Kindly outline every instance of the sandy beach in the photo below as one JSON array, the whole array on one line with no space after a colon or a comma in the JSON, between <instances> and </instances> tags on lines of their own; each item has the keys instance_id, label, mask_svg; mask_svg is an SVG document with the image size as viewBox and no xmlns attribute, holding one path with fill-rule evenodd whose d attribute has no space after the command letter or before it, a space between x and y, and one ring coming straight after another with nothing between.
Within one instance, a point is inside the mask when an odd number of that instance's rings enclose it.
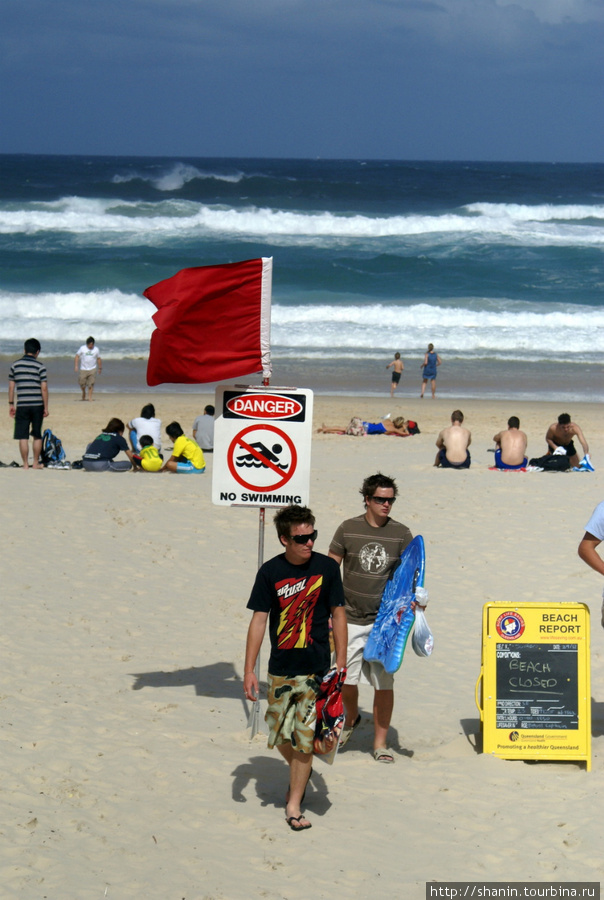
<instances>
[{"instance_id":1,"label":"sandy beach","mask_svg":"<svg viewBox=\"0 0 604 900\"><path fill-rule=\"evenodd\" d=\"M3 813L0 876L5 895L30 900L223 900L382 897L423 898L427 881L600 881L603 873L601 806L604 796L604 637L598 617L603 581L580 561L575 551L593 507L604 498L604 431L599 403L389 398L385 375L383 397L315 396L315 426L402 414L417 421L422 433L411 438L313 435L311 501L319 532L316 549L325 553L338 522L363 510L358 490L365 475L380 470L398 479L400 496L393 514L426 540L428 617L436 641L432 659L417 658L409 648L396 680L392 737L396 765L381 766L371 758L370 688L361 689L363 722L332 768L317 760L304 808L314 828L297 835L284 822L285 765L260 733L251 740L241 682L249 613L245 607L257 565L258 510L211 505L212 456L203 477L91 474L75 470L1 470L2 496L3 675L1 692ZM506 762L477 752L478 715L473 694L479 672L482 606L487 600L587 602L592 609L592 772L580 764ZM546 428L565 410L580 424L590 444L594 474L501 473L490 471L492 438L516 414L529 438L529 456L542 455ZM109 418L136 416L151 394L97 393L94 403L82 403L78 393L51 393L49 426L61 437L70 460L77 459ZM456 473L433 468L435 438L455 406L461 406L473 436L471 470ZM179 420L187 433L213 393L162 393L155 405L162 423ZM19 460L7 413L0 435L0 461ZM268 514L264 558L280 551Z\"/></svg>"}]
</instances>

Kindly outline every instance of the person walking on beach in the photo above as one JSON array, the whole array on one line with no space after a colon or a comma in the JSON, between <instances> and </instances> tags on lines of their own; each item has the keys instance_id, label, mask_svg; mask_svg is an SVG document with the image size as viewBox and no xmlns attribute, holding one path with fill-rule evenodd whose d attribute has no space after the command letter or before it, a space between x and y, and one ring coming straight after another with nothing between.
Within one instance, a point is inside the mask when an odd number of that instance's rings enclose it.
<instances>
[{"instance_id":1,"label":"person walking on beach","mask_svg":"<svg viewBox=\"0 0 604 900\"><path fill-rule=\"evenodd\" d=\"M33 440L33 455L32 468L41 470L40 456L42 448L42 426L43 418L49 415L47 375L46 367L37 359L42 347L36 338L30 338L24 342L24 356L12 364L9 371L8 403L10 416L14 419L14 439L19 441L19 447L24 469L28 469L30 427Z\"/></svg>"},{"instance_id":2,"label":"person walking on beach","mask_svg":"<svg viewBox=\"0 0 604 900\"><path fill-rule=\"evenodd\" d=\"M394 706L393 675L387 672L380 662L369 662L363 659L363 652L377 615L385 585L398 562L401 554L413 537L407 526L389 518L398 493L394 479L379 473L365 479L360 490L365 509L363 514L344 521L337 529L329 547L329 556L343 566L343 580L348 627L347 676L342 692L346 715L340 746L345 745L360 722L359 703L359 683L368 683L374 687L373 714L374 735L373 748L374 759L381 763L394 763L394 755L388 747L388 733Z\"/></svg>"},{"instance_id":3,"label":"person walking on beach","mask_svg":"<svg viewBox=\"0 0 604 900\"><path fill-rule=\"evenodd\" d=\"M434 350L434 345L429 342L423 361L420 366L423 370L422 375L423 381L420 395L420 399L424 398L424 393L429 379L431 383L432 398L435 399L437 367L441 365L441 360L439 356Z\"/></svg>"},{"instance_id":4,"label":"person walking on beach","mask_svg":"<svg viewBox=\"0 0 604 900\"><path fill-rule=\"evenodd\" d=\"M391 363L386 366L387 369L393 368L391 380L391 386L390 397L392 398L395 390L399 383L404 368L404 364L400 356L400 352L396 352L394 359Z\"/></svg>"},{"instance_id":5,"label":"person walking on beach","mask_svg":"<svg viewBox=\"0 0 604 900\"><path fill-rule=\"evenodd\" d=\"M600 502L594 510L591 517L585 527L585 532L583 537L578 546L578 555L584 562L602 576L604 576L604 561L596 549L604 539L604 502ZM601 614L601 620L602 626L604 629L604 590L602 596L603 600Z\"/></svg>"},{"instance_id":6,"label":"person walking on beach","mask_svg":"<svg viewBox=\"0 0 604 900\"><path fill-rule=\"evenodd\" d=\"M99 349L95 345L95 339L91 336L87 338L86 343L79 348L75 356L74 363L74 369L78 376L78 382L82 392L82 401L92 401L92 398L97 371L100 375L102 371L102 362ZM85 396L88 389L88 397Z\"/></svg>"},{"instance_id":7,"label":"person walking on beach","mask_svg":"<svg viewBox=\"0 0 604 900\"><path fill-rule=\"evenodd\" d=\"M471 432L463 425L464 417L461 410L454 410L451 416L451 425L440 432L436 441L436 445L439 449L436 455L434 466L439 467L459 469L469 468L471 463L470 454L468 448L471 442Z\"/></svg>"},{"instance_id":8,"label":"person walking on beach","mask_svg":"<svg viewBox=\"0 0 604 900\"><path fill-rule=\"evenodd\" d=\"M587 471L594 471L589 456L589 447L581 429L576 423L572 422L569 413L563 413L558 416L558 420L550 425L545 437L549 454L553 453L559 447L564 447L571 468L581 468ZM582 447L584 453L584 457L581 462L573 441L573 437L577 437Z\"/></svg>"},{"instance_id":9,"label":"person walking on beach","mask_svg":"<svg viewBox=\"0 0 604 900\"><path fill-rule=\"evenodd\" d=\"M517 416L512 416L508 419L507 430L501 431L492 438L496 445L495 454L495 467L501 469L518 469L526 467L527 463L526 451L527 445L527 435L520 430L520 422Z\"/></svg>"},{"instance_id":10,"label":"person walking on beach","mask_svg":"<svg viewBox=\"0 0 604 900\"><path fill-rule=\"evenodd\" d=\"M316 539L315 518L309 508L292 505L278 511L274 518L278 538L285 551L263 564L258 571L247 607L253 611L247 637L243 682L245 698L255 702L258 698L259 687L255 666L268 622L271 650L268 666L268 707L265 718L269 727L268 748L276 747L289 766L289 786L286 796L285 820L293 831L304 831L312 825L300 810L311 771L316 719L315 705L322 678L330 668L329 618L332 617L336 667L340 673L345 666L347 634L343 592L339 569L333 561L313 550Z\"/></svg>"}]
</instances>

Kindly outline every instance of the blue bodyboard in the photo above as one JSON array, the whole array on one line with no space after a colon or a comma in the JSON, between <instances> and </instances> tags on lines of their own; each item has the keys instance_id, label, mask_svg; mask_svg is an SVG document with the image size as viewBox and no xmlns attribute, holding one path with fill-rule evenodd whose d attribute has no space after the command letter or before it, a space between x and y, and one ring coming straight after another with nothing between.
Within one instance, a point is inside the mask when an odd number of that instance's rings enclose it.
<instances>
[{"instance_id":1,"label":"blue bodyboard","mask_svg":"<svg viewBox=\"0 0 604 900\"><path fill-rule=\"evenodd\" d=\"M384 588L378 614L364 650L364 659L381 662L387 672L392 673L397 671L401 665L408 637L415 620L415 616L411 605L415 598L416 587L423 587L425 571L425 551L423 537L418 534L404 550L400 558L400 564Z\"/></svg>"}]
</instances>

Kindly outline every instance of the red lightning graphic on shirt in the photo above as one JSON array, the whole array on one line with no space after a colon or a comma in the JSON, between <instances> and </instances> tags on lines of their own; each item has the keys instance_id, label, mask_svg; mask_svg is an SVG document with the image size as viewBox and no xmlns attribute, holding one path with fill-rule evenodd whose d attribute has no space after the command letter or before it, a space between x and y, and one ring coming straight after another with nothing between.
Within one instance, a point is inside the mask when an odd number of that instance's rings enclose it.
<instances>
[{"instance_id":1,"label":"red lightning graphic on shirt","mask_svg":"<svg viewBox=\"0 0 604 900\"><path fill-rule=\"evenodd\" d=\"M279 649L305 648L312 640L310 636L314 609L323 581L322 574L308 578L297 579L287 579L275 585L281 608L279 623L277 631Z\"/></svg>"}]
</instances>

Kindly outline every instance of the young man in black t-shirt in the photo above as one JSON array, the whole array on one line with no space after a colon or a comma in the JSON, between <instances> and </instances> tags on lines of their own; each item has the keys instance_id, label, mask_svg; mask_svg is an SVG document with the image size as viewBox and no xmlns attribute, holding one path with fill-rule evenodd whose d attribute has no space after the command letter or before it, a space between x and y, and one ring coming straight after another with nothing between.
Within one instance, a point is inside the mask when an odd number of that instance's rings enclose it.
<instances>
[{"instance_id":1,"label":"young man in black t-shirt","mask_svg":"<svg viewBox=\"0 0 604 900\"><path fill-rule=\"evenodd\" d=\"M329 618L332 617L337 670L345 668L347 631L343 592L339 568L333 560L312 550L317 536L314 516L308 508L293 505L279 511L274 518L278 536L285 552L265 563L259 570L247 605L253 612L248 632L244 673L244 690L246 698L255 701L258 697L258 681L254 670L268 621L271 647L268 669L268 709L265 717L269 728L268 747L276 747L289 765L289 790L286 799L286 821L292 830L301 831L311 827L311 823L302 815L300 807L311 770L316 717L315 704L321 680L330 667Z\"/></svg>"}]
</instances>

